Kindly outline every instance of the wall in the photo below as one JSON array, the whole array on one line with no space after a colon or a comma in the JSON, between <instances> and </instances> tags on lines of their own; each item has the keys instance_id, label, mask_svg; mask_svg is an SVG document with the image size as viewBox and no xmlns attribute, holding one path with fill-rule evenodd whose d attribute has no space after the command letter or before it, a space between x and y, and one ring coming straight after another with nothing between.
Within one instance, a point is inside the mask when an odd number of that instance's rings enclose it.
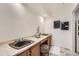
<instances>
[{"instance_id":1,"label":"wall","mask_svg":"<svg viewBox=\"0 0 79 59\"><path fill-rule=\"evenodd\" d=\"M25 36L33 35L36 31L36 29L38 25L38 17L33 14L32 15L29 11L28 13L28 9L20 4L10 4L4 3L6 4L0 4L0 40L14 39L17 38Z\"/></svg>"},{"instance_id":2,"label":"wall","mask_svg":"<svg viewBox=\"0 0 79 59\"><path fill-rule=\"evenodd\" d=\"M77 4L73 3L59 3L61 4L55 3L48 3L44 4L35 4L29 5L33 7L32 8L31 10L33 10L35 14L35 11L37 15L38 14L42 16L45 16L44 20L41 24L40 27L41 25L41 32L50 33L52 33L54 42L54 46L55 45L67 48L72 49L70 50L74 49L74 44L75 46L74 42L75 38L74 39L75 35L74 36L75 29L73 28L75 28L74 24L75 26L74 21L75 21L73 15L74 8L75 8ZM53 26L53 21L56 20L60 20L61 22L65 21L69 21L70 27L69 26L69 31L62 31L59 29L54 29ZM48 16L50 17L46 17L46 15ZM36 9L35 7L36 5Z\"/></svg>"},{"instance_id":3,"label":"wall","mask_svg":"<svg viewBox=\"0 0 79 59\"><path fill-rule=\"evenodd\" d=\"M39 23L38 20L39 20L38 16L36 16L30 12L28 12L28 8L26 8L22 5L18 4L0 4L0 40L13 39L18 37L27 36L28 36L36 32L36 29ZM74 21L72 19L72 12L74 8L74 4L65 4L64 6L59 4L52 4L54 5L49 4L51 5L46 5L44 6L48 6L47 7L48 8L44 10L49 11L48 14L50 14L49 17L45 18L44 23L45 24L41 24L42 28L42 30L40 31L48 33L52 33L54 42L54 46L55 45L71 49L72 51L72 45L73 43L72 42L74 34L73 36L74 29L73 31L74 27L73 28ZM71 22L70 23L70 27L69 31L62 31L59 29L54 29L53 26L53 22L54 20L67 21Z\"/></svg>"},{"instance_id":4,"label":"wall","mask_svg":"<svg viewBox=\"0 0 79 59\"><path fill-rule=\"evenodd\" d=\"M74 24L76 23L73 23L72 14L74 4L69 4L61 5L57 4L59 5L54 5L50 8L52 9L52 11L51 13L50 11L51 15L49 22L51 23L51 30L52 36L53 34L54 45L67 48L71 50L72 50L72 46L73 42L72 42L74 38L73 37L73 33L72 35L73 31L73 24ZM61 22L65 21L69 21L69 30L68 31L64 31L60 29L54 29L53 26L53 21L55 21L56 20L60 20ZM46 28L45 31L49 31L50 31L49 28L49 26L47 30ZM46 21L45 23L45 25L46 23L45 28L47 25ZM50 9L49 7L48 9ZM54 6L54 9L53 7ZM49 24L48 23L48 25L49 25ZM50 32L49 32L49 33L50 33Z\"/></svg>"}]
</instances>

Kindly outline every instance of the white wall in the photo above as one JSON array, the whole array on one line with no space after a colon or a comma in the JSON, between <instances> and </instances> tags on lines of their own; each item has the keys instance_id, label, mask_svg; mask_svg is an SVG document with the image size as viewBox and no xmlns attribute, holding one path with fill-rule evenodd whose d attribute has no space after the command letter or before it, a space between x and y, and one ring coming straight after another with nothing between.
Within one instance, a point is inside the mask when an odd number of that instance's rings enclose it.
<instances>
[{"instance_id":1,"label":"white wall","mask_svg":"<svg viewBox=\"0 0 79 59\"><path fill-rule=\"evenodd\" d=\"M32 14L29 12L28 12L27 8L19 4L0 4L0 40L13 39L20 37L32 35L36 32L36 29L38 25L38 17L33 14Z\"/></svg>"},{"instance_id":2,"label":"white wall","mask_svg":"<svg viewBox=\"0 0 79 59\"><path fill-rule=\"evenodd\" d=\"M28 11L27 7L25 8L24 6L17 4L0 4L0 40L3 39L1 40L5 39L3 40L10 39L14 39L18 37L26 36L31 35L36 32L36 29L39 23L38 20L40 20L37 15L32 14L29 12ZM50 14L49 17L45 18L44 22L45 23L41 25L43 29L42 28L42 32L51 33L52 33L54 42L54 46L55 45L71 49L72 51L72 46L73 42L72 44L73 34L72 36L73 31L73 27L74 21L72 19L72 12L74 8L74 4L65 4L64 6L59 4L55 4L51 5L52 4L48 5L49 6L45 5L45 9L46 7L47 6L47 9L44 10L49 11L48 14ZM63 21L67 21L71 22L68 24L70 24L69 31L62 31L59 29L54 29L53 26L53 21L55 20L60 20L61 22ZM42 26L43 25L45 26Z\"/></svg>"},{"instance_id":3,"label":"white wall","mask_svg":"<svg viewBox=\"0 0 79 59\"><path fill-rule=\"evenodd\" d=\"M50 18L46 17L43 23L45 24L41 24L41 31L47 33L52 33L54 42L54 46L55 45L63 47L68 48L72 50L74 47L73 48L74 44L75 37L74 39L75 36L74 35L74 30L75 26L73 25L75 24L74 21L76 20L73 20L74 16L73 18L72 12L73 12L75 7L76 7L77 4L73 3L59 3L61 4L55 3L48 3L44 4L40 5L42 4L33 4L28 6L33 7L30 9L34 11L34 14L35 12L38 16L39 15L43 16L48 15L49 17ZM56 29L56 31L53 27L53 21L55 20L60 20L61 22L65 21L69 21L70 27L69 26L69 31L61 31L60 29Z\"/></svg>"},{"instance_id":4,"label":"white wall","mask_svg":"<svg viewBox=\"0 0 79 59\"><path fill-rule=\"evenodd\" d=\"M51 23L51 30L53 38L54 44L54 45L64 47L69 49L72 50L72 46L73 42L72 44L73 38L73 33L72 35L73 31L73 24L74 24L76 23L73 23L72 14L74 4L69 4L61 5L57 4L59 5L53 5L51 8L51 9L53 9L51 13L51 17L49 18L52 18L48 21ZM69 21L69 29L70 30L66 31L59 29L54 29L53 26L53 21L55 21L56 20L60 20L61 22L65 21ZM49 28L47 29L44 30L46 31L50 31ZM45 23L45 25L46 23L45 28L47 25L46 21ZM53 7L54 6L54 9ZM49 25L49 24L48 23L48 25ZM49 8L49 9L50 9L50 8Z\"/></svg>"}]
</instances>

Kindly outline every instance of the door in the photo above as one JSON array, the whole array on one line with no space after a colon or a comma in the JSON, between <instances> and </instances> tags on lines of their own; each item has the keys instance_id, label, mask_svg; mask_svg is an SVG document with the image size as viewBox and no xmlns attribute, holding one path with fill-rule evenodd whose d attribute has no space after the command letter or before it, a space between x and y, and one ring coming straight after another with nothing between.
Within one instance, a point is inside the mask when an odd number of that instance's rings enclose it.
<instances>
[{"instance_id":1,"label":"door","mask_svg":"<svg viewBox=\"0 0 79 59\"><path fill-rule=\"evenodd\" d=\"M78 8L75 13L75 52L78 53L79 53L79 8Z\"/></svg>"},{"instance_id":2,"label":"door","mask_svg":"<svg viewBox=\"0 0 79 59\"><path fill-rule=\"evenodd\" d=\"M40 56L40 43L38 43L32 47L31 50L31 56Z\"/></svg>"}]
</instances>

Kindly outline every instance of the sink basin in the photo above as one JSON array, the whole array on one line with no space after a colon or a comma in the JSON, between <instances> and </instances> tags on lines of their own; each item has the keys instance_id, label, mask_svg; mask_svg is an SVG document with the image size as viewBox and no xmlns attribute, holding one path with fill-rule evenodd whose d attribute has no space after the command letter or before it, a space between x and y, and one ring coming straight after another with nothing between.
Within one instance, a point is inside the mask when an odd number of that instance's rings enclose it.
<instances>
[{"instance_id":1,"label":"sink basin","mask_svg":"<svg viewBox=\"0 0 79 59\"><path fill-rule=\"evenodd\" d=\"M15 42L9 44L9 46L15 49L20 49L25 47L33 43L35 41L29 40L25 40L21 41Z\"/></svg>"}]
</instances>

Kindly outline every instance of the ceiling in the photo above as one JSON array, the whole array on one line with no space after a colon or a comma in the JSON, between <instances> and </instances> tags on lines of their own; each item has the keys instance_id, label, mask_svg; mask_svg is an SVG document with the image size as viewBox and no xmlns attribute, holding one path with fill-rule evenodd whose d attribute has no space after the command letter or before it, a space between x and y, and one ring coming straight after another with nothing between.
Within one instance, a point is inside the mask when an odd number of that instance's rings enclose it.
<instances>
[{"instance_id":1,"label":"ceiling","mask_svg":"<svg viewBox=\"0 0 79 59\"><path fill-rule=\"evenodd\" d=\"M52 16L53 13L56 13L56 12L59 13L59 12L64 12L64 9L65 11L70 11L71 13L72 10L74 5L75 5L75 3L23 3L23 4L26 7L26 9L28 9L31 13L34 13L35 15L39 15L39 16ZM59 10L60 10L60 11ZM58 12L59 11L59 12Z\"/></svg>"}]
</instances>

